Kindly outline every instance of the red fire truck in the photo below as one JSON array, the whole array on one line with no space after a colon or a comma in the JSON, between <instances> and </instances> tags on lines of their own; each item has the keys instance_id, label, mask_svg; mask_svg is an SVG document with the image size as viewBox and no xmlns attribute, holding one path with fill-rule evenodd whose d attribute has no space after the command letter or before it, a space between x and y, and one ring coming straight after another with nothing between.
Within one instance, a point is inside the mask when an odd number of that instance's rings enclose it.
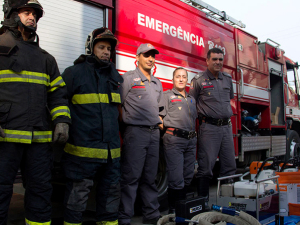
<instances>
[{"instance_id":1,"label":"red fire truck","mask_svg":"<svg viewBox=\"0 0 300 225\"><path fill-rule=\"evenodd\" d=\"M265 42L261 42L254 36L243 30L245 25L226 14L199 0L162 0L158 2L154 0L143 1L129 0L117 0L113 10L111 27L119 39L120 43L117 49L116 58L117 69L122 74L135 68L135 52L140 43L151 42L160 52L156 59L156 65L152 73L160 79L165 90L172 88L172 73L175 67L181 66L189 70L189 79L193 78L197 73L206 69L206 53L210 48L219 47L224 51L224 71L232 75L235 97L231 101L233 112L232 120L236 158L240 163L247 164L254 160L259 160L272 156L290 157L299 154L300 113L299 108L299 81L297 73L298 64L285 56L279 44L269 39ZM158 185L162 193L164 189L163 173L158 178Z\"/></svg>"}]
</instances>

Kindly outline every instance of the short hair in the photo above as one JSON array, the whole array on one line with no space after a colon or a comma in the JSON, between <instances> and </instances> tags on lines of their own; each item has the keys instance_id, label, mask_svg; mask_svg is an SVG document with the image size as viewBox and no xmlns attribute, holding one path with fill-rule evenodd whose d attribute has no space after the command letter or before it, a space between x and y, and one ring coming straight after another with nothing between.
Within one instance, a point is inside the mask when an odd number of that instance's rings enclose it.
<instances>
[{"instance_id":1,"label":"short hair","mask_svg":"<svg viewBox=\"0 0 300 225\"><path fill-rule=\"evenodd\" d=\"M210 49L207 53L207 59L209 59L211 55L211 53L215 53L220 54L220 53L224 55L224 52L219 48L214 48Z\"/></svg>"},{"instance_id":2,"label":"short hair","mask_svg":"<svg viewBox=\"0 0 300 225\"><path fill-rule=\"evenodd\" d=\"M188 73L186 69L182 67L177 67L173 72L173 79L177 70L185 70L188 78Z\"/></svg>"}]
</instances>

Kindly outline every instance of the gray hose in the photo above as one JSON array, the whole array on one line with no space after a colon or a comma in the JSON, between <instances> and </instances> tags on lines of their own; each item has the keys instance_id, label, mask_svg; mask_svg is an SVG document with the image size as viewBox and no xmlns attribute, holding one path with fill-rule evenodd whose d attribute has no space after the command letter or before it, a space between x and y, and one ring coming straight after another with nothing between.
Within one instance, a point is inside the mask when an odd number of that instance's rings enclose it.
<instances>
[{"instance_id":1,"label":"gray hose","mask_svg":"<svg viewBox=\"0 0 300 225\"><path fill-rule=\"evenodd\" d=\"M233 216L225 214L218 212L205 212L207 213L202 213L195 216L191 219L194 220L199 221L198 225L209 225L216 224L216 222L225 222L224 225L227 222L238 225L261 225L255 218L250 215L243 212L240 213L240 216ZM218 223L218 225L220 225L223 223ZM191 222L189 225L193 225Z\"/></svg>"}]
</instances>

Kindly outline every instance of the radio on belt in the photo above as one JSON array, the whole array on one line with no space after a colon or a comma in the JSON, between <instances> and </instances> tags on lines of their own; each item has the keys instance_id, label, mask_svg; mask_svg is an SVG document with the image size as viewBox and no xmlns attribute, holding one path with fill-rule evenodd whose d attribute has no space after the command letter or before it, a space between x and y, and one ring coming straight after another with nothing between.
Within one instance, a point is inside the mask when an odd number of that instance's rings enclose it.
<instances>
[{"instance_id":1,"label":"radio on belt","mask_svg":"<svg viewBox=\"0 0 300 225\"><path fill-rule=\"evenodd\" d=\"M195 197L189 199L183 200L176 202L175 209L175 213L176 217L180 217L188 219L190 219L196 215L200 213L204 212L205 208L205 198L201 197Z\"/></svg>"}]
</instances>

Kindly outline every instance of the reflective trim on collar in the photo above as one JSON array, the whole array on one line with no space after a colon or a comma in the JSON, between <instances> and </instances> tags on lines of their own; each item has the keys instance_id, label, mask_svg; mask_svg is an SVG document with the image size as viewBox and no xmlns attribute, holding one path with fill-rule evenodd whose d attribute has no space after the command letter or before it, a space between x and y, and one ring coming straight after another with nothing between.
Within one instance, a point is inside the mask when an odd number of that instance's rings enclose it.
<instances>
[{"instance_id":1,"label":"reflective trim on collar","mask_svg":"<svg viewBox=\"0 0 300 225\"><path fill-rule=\"evenodd\" d=\"M104 149L92 148L77 146L67 143L64 149L64 151L70 154L81 157L94 158L103 159L107 159L108 157L108 149ZM120 157L120 148L116 148L118 149L110 149L112 159Z\"/></svg>"},{"instance_id":2,"label":"reflective trim on collar","mask_svg":"<svg viewBox=\"0 0 300 225\"><path fill-rule=\"evenodd\" d=\"M50 76L44 73L33 72L29 71L22 71L18 73L11 70L0 70L0 83L15 82L22 82L29 83L42 84L48 86L49 86L50 80Z\"/></svg>"}]
</instances>

